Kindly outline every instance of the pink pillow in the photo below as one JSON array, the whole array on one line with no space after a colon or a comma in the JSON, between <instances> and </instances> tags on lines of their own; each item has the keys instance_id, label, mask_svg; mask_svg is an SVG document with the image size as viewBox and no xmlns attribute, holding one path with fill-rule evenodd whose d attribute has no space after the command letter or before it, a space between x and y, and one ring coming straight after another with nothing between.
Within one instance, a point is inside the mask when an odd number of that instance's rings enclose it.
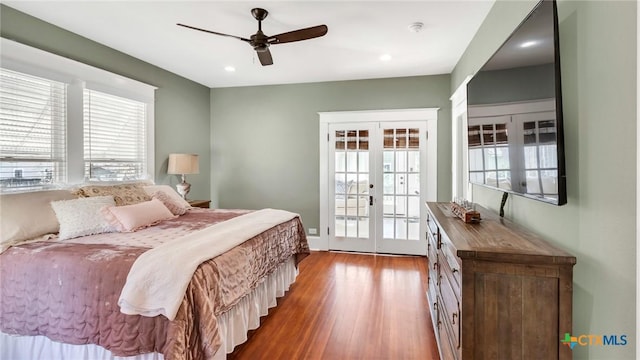
<instances>
[{"instance_id":1,"label":"pink pillow","mask_svg":"<svg viewBox=\"0 0 640 360\"><path fill-rule=\"evenodd\" d=\"M159 199L152 199L152 200L131 205L102 207L102 212L108 222L121 232L132 232L158 223L164 220L171 219L175 217L167 207Z\"/></svg>"},{"instance_id":2,"label":"pink pillow","mask_svg":"<svg viewBox=\"0 0 640 360\"><path fill-rule=\"evenodd\" d=\"M174 215L184 215L191 207L189 204L188 208L177 202L163 191L158 191L152 194L152 198L160 200Z\"/></svg>"}]
</instances>

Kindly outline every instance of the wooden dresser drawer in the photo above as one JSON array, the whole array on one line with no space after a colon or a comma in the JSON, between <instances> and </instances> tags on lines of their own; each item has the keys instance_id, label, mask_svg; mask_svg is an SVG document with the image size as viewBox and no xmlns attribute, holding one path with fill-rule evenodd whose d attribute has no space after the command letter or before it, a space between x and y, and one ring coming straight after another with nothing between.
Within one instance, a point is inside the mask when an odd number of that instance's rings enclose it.
<instances>
[{"instance_id":1,"label":"wooden dresser drawer","mask_svg":"<svg viewBox=\"0 0 640 360\"><path fill-rule=\"evenodd\" d=\"M450 340L455 349L459 349L461 344L460 331L461 326L460 323L460 294L454 290L454 288L450 282L448 276L441 276L440 281L440 290L442 301L440 305L442 312L442 317L440 320L449 328L450 336Z\"/></svg>"},{"instance_id":2,"label":"wooden dresser drawer","mask_svg":"<svg viewBox=\"0 0 640 360\"><path fill-rule=\"evenodd\" d=\"M452 331L446 320L446 310L442 306L438 307L439 327L437 335L439 348L440 352L440 360L455 360L459 359L459 352L456 348L456 341L452 337ZM438 302L441 304L442 301Z\"/></svg>"},{"instance_id":3,"label":"wooden dresser drawer","mask_svg":"<svg viewBox=\"0 0 640 360\"><path fill-rule=\"evenodd\" d=\"M432 286L431 282L428 287L427 294L427 298L429 303L430 311L434 329L437 332L438 328L438 322L441 320L439 319L438 304L437 287L434 283ZM438 335L436 332L436 337ZM428 279L431 281L431 278Z\"/></svg>"},{"instance_id":4,"label":"wooden dresser drawer","mask_svg":"<svg viewBox=\"0 0 640 360\"><path fill-rule=\"evenodd\" d=\"M461 266L458 257L454 255L455 250L449 241L443 241L440 249L439 266L441 267L440 272L446 272L446 275L450 278L450 282L458 294L459 294L462 282L461 275Z\"/></svg>"}]
</instances>

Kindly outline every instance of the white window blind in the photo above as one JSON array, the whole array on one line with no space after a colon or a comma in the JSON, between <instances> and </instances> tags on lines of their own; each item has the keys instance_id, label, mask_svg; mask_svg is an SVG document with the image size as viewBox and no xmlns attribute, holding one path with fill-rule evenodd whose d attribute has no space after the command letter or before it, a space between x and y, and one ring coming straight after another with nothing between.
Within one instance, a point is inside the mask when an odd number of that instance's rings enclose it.
<instances>
[{"instance_id":1,"label":"white window blind","mask_svg":"<svg viewBox=\"0 0 640 360\"><path fill-rule=\"evenodd\" d=\"M94 181L118 181L140 179L146 175L146 110L146 103L120 97L85 88L84 93L84 150L85 178Z\"/></svg>"},{"instance_id":2,"label":"white window blind","mask_svg":"<svg viewBox=\"0 0 640 360\"><path fill-rule=\"evenodd\" d=\"M0 192L19 191L42 188L66 181L66 84L55 81L0 68Z\"/></svg>"}]
</instances>

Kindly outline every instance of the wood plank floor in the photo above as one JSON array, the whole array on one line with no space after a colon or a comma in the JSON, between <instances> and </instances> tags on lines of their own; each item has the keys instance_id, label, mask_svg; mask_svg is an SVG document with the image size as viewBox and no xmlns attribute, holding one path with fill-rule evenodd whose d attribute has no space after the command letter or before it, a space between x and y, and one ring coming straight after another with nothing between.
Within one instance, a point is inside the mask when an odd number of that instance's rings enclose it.
<instances>
[{"instance_id":1,"label":"wood plank floor","mask_svg":"<svg viewBox=\"0 0 640 360\"><path fill-rule=\"evenodd\" d=\"M438 359L438 354L426 298L427 274L426 257L381 256L330 252L314 252L300 263L300 275L287 293L262 321L261 327L249 334L249 340L236 348L227 358L233 360L258 359Z\"/></svg>"}]
</instances>

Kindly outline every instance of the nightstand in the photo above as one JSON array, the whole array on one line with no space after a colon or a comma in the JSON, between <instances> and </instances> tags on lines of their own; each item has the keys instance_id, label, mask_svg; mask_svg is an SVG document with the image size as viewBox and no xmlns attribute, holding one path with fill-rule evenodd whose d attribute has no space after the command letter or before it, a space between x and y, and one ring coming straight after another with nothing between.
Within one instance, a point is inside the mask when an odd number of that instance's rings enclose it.
<instances>
[{"instance_id":1,"label":"nightstand","mask_svg":"<svg viewBox=\"0 0 640 360\"><path fill-rule=\"evenodd\" d=\"M210 200L188 200L188 203L193 207L205 208L209 208L210 206Z\"/></svg>"}]
</instances>

